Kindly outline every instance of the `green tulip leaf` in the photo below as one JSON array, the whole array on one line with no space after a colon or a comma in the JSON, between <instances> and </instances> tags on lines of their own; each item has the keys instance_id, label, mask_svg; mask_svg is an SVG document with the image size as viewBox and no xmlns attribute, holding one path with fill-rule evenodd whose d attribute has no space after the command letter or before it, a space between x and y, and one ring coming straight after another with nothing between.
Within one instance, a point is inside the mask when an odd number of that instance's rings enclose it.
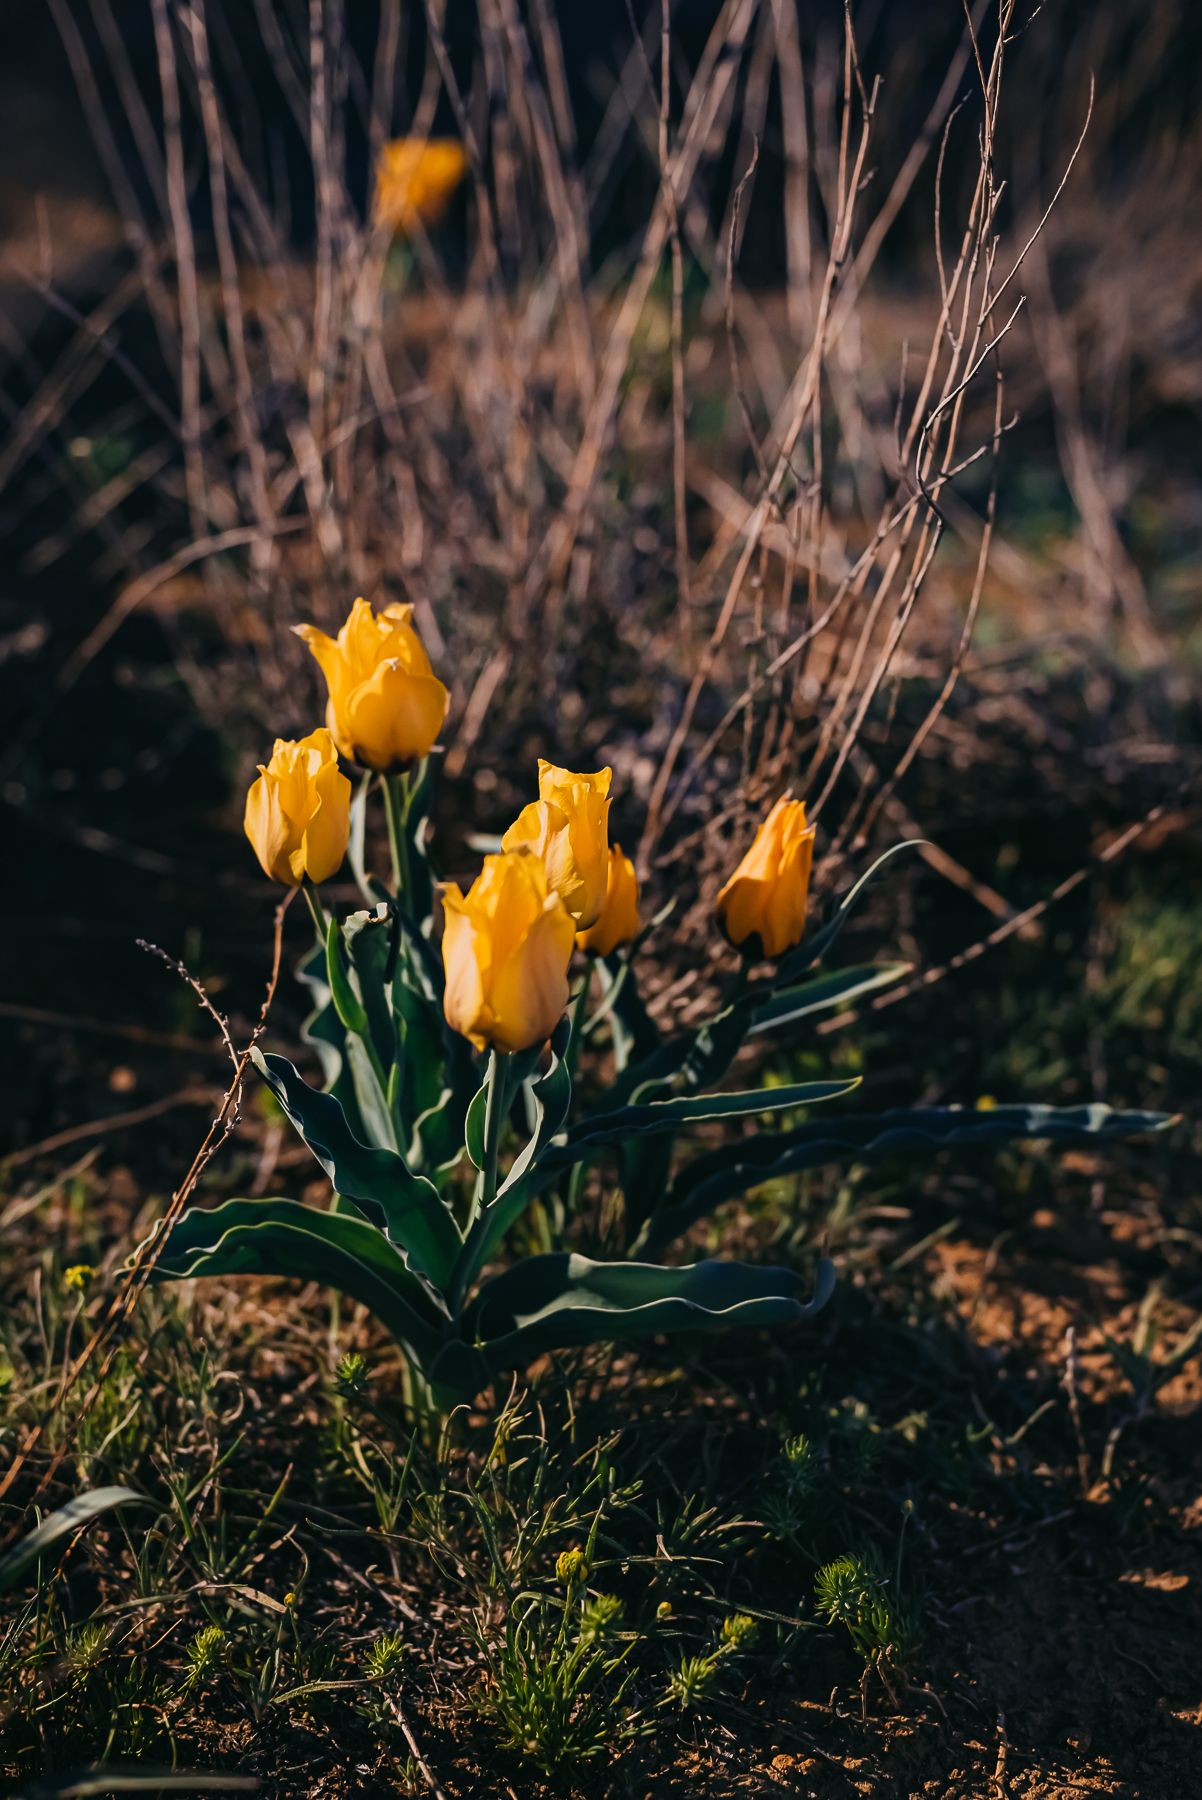
<instances>
[{"instance_id":1,"label":"green tulip leaf","mask_svg":"<svg viewBox=\"0 0 1202 1800\"><path fill-rule=\"evenodd\" d=\"M778 991L753 1006L747 1036L778 1029L800 1019L817 1015L851 1003L862 996L893 984L911 972L913 965L903 962L876 965L861 965L819 976L805 983Z\"/></svg>"},{"instance_id":2,"label":"green tulip leaf","mask_svg":"<svg viewBox=\"0 0 1202 1800\"><path fill-rule=\"evenodd\" d=\"M371 790L375 777L373 771L365 771L360 777L350 804L350 826L348 846L348 860L357 885L365 898L371 899L370 877L366 865L366 837L367 811Z\"/></svg>"},{"instance_id":3,"label":"green tulip leaf","mask_svg":"<svg viewBox=\"0 0 1202 1800\"><path fill-rule=\"evenodd\" d=\"M255 1793L261 1785L257 1777L203 1771L167 1770L144 1764L128 1765L107 1762L44 1776L10 1796L9 1800L98 1800L120 1794L158 1796L170 1793L194 1795L204 1792Z\"/></svg>"},{"instance_id":4,"label":"green tulip leaf","mask_svg":"<svg viewBox=\"0 0 1202 1800\"><path fill-rule=\"evenodd\" d=\"M601 1001L586 1023L584 1035L589 1040L608 1019L613 1045L615 1068L620 1076L634 1058L646 1058L654 1052L660 1041L660 1034L644 1005L639 990L633 962L629 950L623 955L597 959L602 979L607 985Z\"/></svg>"},{"instance_id":5,"label":"green tulip leaf","mask_svg":"<svg viewBox=\"0 0 1202 1800\"><path fill-rule=\"evenodd\" d=\"M778 985L788 985L799 975L829 952L844 927L851 912L888 862L904 851L923 847L925 839L905 840L892 846L873 862L865 873L843 894L837 898L826 920L814 933L804 938L799 946L782 960L777 971Z\"/></svg>"},{"instance_id":6,"label":"green tulip leaf","mask_svg":"<svg viewBox=\"0 0 1202 1800\"><path fill-rule=\"evenodd\" d=\"M715 1120L777 1111L824 1102L849 1093L859 1085L859 1077L845 1079L814 1081L734 1092L699 1095L681 1095L589 1116L570 1131L565 1145L556 1154L558 1159L575 1159L573 1154L594 1143L621 1143L638 1134L670 1131Z\"/></svg>"},{"instance_id":7,"label":"green tulip leaf","mask_svg":"<svg viewBox=\"0 0 1202 1800\"><path fill-rule=\"evenodd\" d=\"M327 981L335 1010L346 1031L362 1037L367 1034L369 1027L368 1017L362 1001L352 985L347 962L343 936L343 929L335 918L330 918L327 923L326 950Z\"/></svg>"},{"instance_id":8,"label":"green tulip leaf","mask_svg":"<svg viewBox=\"0 0 1202 1800\"><path fill-rule=\"evenodd\" d=\"M742 1325L790 1325L812 1316L828 1301L834 1285L833 1268L824 1260L819 1264L814 1292L808 1295L801 1277L789 1270L713 1260L675 1268L635 1262L603 1263L573 1253L532 1256L484 1284L464 1318L463 1335L478 1349L491 1371L497 1374L547 1350L601 1341L609 1342L683 1330Z\"/></svg>"},{"instance_id":9,"label":"green tulip leaf","mask_svg":"<svg viewBox=\"0 0 1202 1800\"><path fill-rule=\"evenodd\" d=\"M549 1144L563 1129L571 1103L572 1081L567 1056L571 1033L571 1018L567 1015L558 1025L549 1043L549 1063L546 1071L525 1084L531 1133L527 1143L515 1159L497 1193L498 1202L515 1189Z\"/></svg>"},{"instance_id":10,"label":"green tulip leaf","mask_svg":"<svg viewBox=\"0 0 1202 1800\"><path fill-rule=\"evenodd\" d=\"M354 1108L355 1104L344 1056L346 1030L333 1005L328 983L325 948L315 946L297 965L296 976L311 994L312 1010L302 1025L302 1041L314 1050L320 1063L327 1090L338 1093L344 1104Z\"/></svg>"},{"instance_id":11,"label":"green tulip leaf","mask_svg":"<svg viewBox=\"0 0 1202 1800\"><path fill-rule=\"evenodd\" d=\"M288 1060L277 1055L264 1055L255 1048L251 1055L285 1112L340 1193L369 1214L373 1209L379 1214L388 1237L415 1270L441 1288L454 1265L461 1243L459 1230L435 1186L423 1176L415 1175L398 1152L367 1146L353 1135L338 1099L310 1088Z\"/></svg>"},{"instance_id":12,"label":"green tulip leaf","mask_svg":"<svg viewBox=\"0 0 1202 1800\"><path fill-rule=\"evenodd\" d=\"M570 1017L563 1017L549 1043L549 1065L543 1074L525 1080L524 1089L530 1123L530 1137L512 1164L489 1209L477 1218L467 1237L452 1283L455 1292L464 1293L505 1233L520 1216L535 1191L535 1175L545 1151L561 1131L571 1103L572 1084L566 1056L571 1030ZM481 1112L480 1129L482 1144L483 1116Z\"/></svg>"},{"instance_id":13,"label":"green tulip leaf","mask_svg":"<svg viewBox=\"0 0 1202 1800\"><path fill-rule=\"evenodd\" d=\"M284 1198L232 1199L212 1209L187 1210L171 1231L153 1272L156 1281L218 1275L249 1275L318 1281L366 1305L404 1347L419 1360L430 1356L438 1343L446 1311L377 1228L346 1212L326 1212Z\"/></svg>"},{"instance_id":14,"label":"green tulip leaf","mask_svg":"<svg viewBox=\"0 0 1202 1800\"><path fill-rule=\"evenodd\" d=\"M1111 1138L1164 1129L1174 1121L1171 1115L1139 1111L1115 1111L1103 1105L1056 1107L1035 1104L1002 1106L980 1111L954 1107L890 1110L880 1114L844 1116L833 1122L815 1121L783 1134L751 1136L697 1156L678 1171L663 1207L652 1216L636 1247L658 1252L721 1203L774 1179L827 1165L877 1160L899 1154L929 1154L946 1146L987 1148L1017 1140L1045 1139L1056 1144L1078 1142L1092 1137Z\"/></svg>"},{"instance_id":15,"label":"green tulip leaf","mask_svg":"<svg viewBox=\"0 0 1202 1800\"><path fill-rule=\"evenodd\" d=\"M486 1120L490 1083L486 1078L473 1097L466 1114L464 1130L464 1143L469 1159L478 1171L483 1170L485 1158Z\"/></svg>"},{"instance_id":16,"label":"green tulip leaf","mask_svg":"<svg viewBox=\"0 0 1202 1800\"><path fill-rule=\"evenodd\" d=\"M350 968L353 987L367 1020L359 1032L371 1042L381 1067L387 1071L396 1056L397 1031L390 994L390 967L393 960L394 925L390 909L382 904L371 910L361 910L351 914L341 925L341 939Z\"/></svg>"},{"instance_id":17,"label":"green tulip leaf","mask_svg":"<svg viewBox=\"0 0 1202 1800\"><path fill-rule=\"evenodd\" d=\"M151 1505L145 1496L123 1486L108 1486L80 1494L50 1514L13 1546L0 1560L0 1594L9 1591L31 1565L65 1538L74 1534L105 1512L132 1504Z\"/></svg>"}]
</instances>

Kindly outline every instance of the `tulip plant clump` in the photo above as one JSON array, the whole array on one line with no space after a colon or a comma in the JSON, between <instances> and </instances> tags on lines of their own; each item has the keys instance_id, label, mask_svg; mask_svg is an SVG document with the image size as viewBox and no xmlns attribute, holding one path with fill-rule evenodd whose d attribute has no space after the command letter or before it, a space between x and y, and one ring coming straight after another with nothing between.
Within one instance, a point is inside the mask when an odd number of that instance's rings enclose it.
<instances>
[{"instance_id":1,"label":"tulip plant clump","mask_svg":"<svg viewBox=\"0 0 1202 1800\"><path fill-rule=\"evenodd\" d=\"M857 1084L836 1079L736 1090L721 1087L746 1042L808 1020L900 977L904 963L815 972L880 861L809 930L807 912L815 833L799 800L778 799L716 900L717 923L742 956L738 974L713 1017L685 1029L661 1031L642 1004L638 985L639 895L634 865L608 837L611 772L576 773L541 762L537 790L467 892L435 880L429 832L433 752L449 703L404 605L377 614L360 598L335 640L311 626L298 627L327 679L327 724L296 743L279 741L247 796L245 830L267 876L305 891L318 940L300 970L316 1001L306 1032L325 1076L318 1088L281 1055L254 1053L259 1072L334 1186L329 1209L284 1198L237 1199L182 1215L157 1262L158 1278L251 1274L318 1280L367 1305L390 1331L438 1406L467 1401L506 1372L555 1347L735 1324L786 1327L816 1312L831 1294L833 1272L821 1262L811 1293L793 1271L722 1259L669 1265L658 1259L717 1206L768 1181L816 1167L950 1145L1130 1132L1164 1123L1157 1115L1031 1105L812 1115ZM590 1168L602 1178L624 1258L599 1262L568 1248ZM342 919L328 914L318 889L348 857L366 904ZM365 867L366 807L381 795L391 851L391 884ZM756 1127L703 1149L688 1148L689 1132L707 1122L751 1119ZM507 1241L522 1218L540 1251L504 1265ZM355 798L338 756L363 769ZM786 1129L768 1129L769 1115L785 1113Z\"/></svg>"}]
</instances>

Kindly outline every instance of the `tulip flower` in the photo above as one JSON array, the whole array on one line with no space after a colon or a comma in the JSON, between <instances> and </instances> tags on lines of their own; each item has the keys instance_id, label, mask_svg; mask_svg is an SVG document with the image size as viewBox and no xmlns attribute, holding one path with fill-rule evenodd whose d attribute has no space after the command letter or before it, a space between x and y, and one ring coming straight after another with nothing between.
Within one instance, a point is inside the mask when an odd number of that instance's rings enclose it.
<instances>
[{"instance_id":1,"label":"tulip flower","mask_svg":"<svg viewBox=\"0 0 1202 1800\"><path fill-rule=\"evenodd\" d=\"M412 605L391 604L377 615L365 599L358 598L335 640L310 623L293 627L321 666L328 688L327 724L340 751L351 760L381 772L398 770L426 755L439 735L450 702L446 687L434 674L429 659L411 620Z\"/></svg>"},{"instance_id":2,"label":"tulip flower","mask_svg":"<svg viewBox=\"0 0 1202 1800\"><path fill-rule=\"evenodd\" d=\"M439 222L469 166L463 146L457 139L406 137L384 144L376 175L375 216L379 223L400 235L411 236L418 225L429 227Z\"/></svg>"},{"instance_id":3,"label":"tulip flower","mask_svg":"<svg viewBox=\"0 0 1202 1800\"><path fill-rule=\"evenodd\" d=\"M577 933L576 944L581 950L605 957L636 936L639 928L638 897L638 883L632 860L622 852L620 845L614 844L609 851L607 883L601 912L593 925Z\"/></svg>"},{"instance_id":4,"label":"tulip flower","mask_svg":"<svg viewBox=\"0 0 1202 1800\"><path fill-rule=\"evenodd\" d=\"M605 898L609 871L608 848L608 819L612 770L607 767L593 774L573 773L539 759L539 800L526 806L502 838L502 850L529 849L544 862L550 887L559 894L578 929L585 930L598 920Z\"/></svg>"},{"instance_id":5,"label":"tulip flower","mask_svg":"<svg viewBox=\"0 0 1202 1800\"><path fill-rule=\"evenodd\" d=\"M785 796L777 801L758 830L751 847L718 894L715 908L727 937L736 947L757 936L764 957L777 958L800 941L803 935L816 829L807 825L804 803Z\"/></svg>"},{"instance_id":6,"label":"tulip flower","mask_svg":"<svg viewBox=\"0 0 1202 1800\"><path fill-rule=\"evenodd\" d=\"M339 770L335 745L329 729L319 728L300 741L276 740L270 762L261 769L247 796L244 825L247 836L267 876L288 886L299 886L305 880L318 884L336 872L344 858L349 838L351 783Z\"/></svg>"},{"instance_id":7,"label":"tulip flower","mask_svg":"<svg viewBox=\"0 0 1202 1800\"><path fill-rule=\"evenodd\" d=\"M480 1049L516 1052L541 1043L550 1036L569 1002L568 971L575 935L573 921L559 895L549 886L546 869L539 857L521 849L486 856L481 874L466 895L452 882L441 889L445 918L443 956L446 979L444 1007L448 1023Z\"/></svg>"}]
</instances>

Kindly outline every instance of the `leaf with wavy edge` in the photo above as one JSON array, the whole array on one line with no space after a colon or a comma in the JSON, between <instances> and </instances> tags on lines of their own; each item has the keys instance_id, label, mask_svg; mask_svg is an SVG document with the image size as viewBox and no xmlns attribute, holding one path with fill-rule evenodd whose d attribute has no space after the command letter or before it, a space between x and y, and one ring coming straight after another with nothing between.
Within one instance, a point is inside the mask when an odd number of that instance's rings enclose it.
<instances>
[{"instance_id":1,"label":"leaf with wavy edge","mask_svg":"<svg viewBox=\"0 0 1202 1800\"><path fill-rule=\"evenodd\" d=\"M676 1268L633 1262L599 1262L570 1252L531 1257L483 1285L464 1318L463 1335L492 1375L548 1350L593 1342L608 1342L691 1329L711 1329L735 1324L790 1325L815 1314L827 1302L834 1287L833 1267L824 1260L818 1265L813 1292L808 1295L802 1278L791 1270L712 1260ZM435 1359L434 1376L446 1380L461 1356Z\"/></svg>"},{"instance_id":2,"label":"leaf with wavy edge","mask_svg":"<svg viewBox=\"0 0 1202 1800\"><path fill-rule=\"evenodd\" d=\"M187 1210L172 1230L154 1269L155 1281L219 1275L252 1275L317 1281L365 1304L415 1359L425 1362L437 1348L446 1320L445 1309L375 1226L348 1213L323 1212L298 1202L277 1198L233 1199L215 1208Z\"/></svg>"},{"instance_id":3,"label":"leaf with wavy edge","mask_svg":"<svg viewBox=\"0 0 1202 1800\"><path fill-rule=\"evenodd\" d=\"M476 1219L467 1235L451 1284L453 1294L463 1295L504 1234L545 1181L535 1182L543 1159L549 1161L548 1147L563 1125L571 1102L572 1080L566 1057L572 1027L570 1016L561 1020L550 1040L548 1068L541 1074L524 1077L524 1084L529 1108L531 1135L507 1172L491 1206ZM483 1116L478 1122L482 1134Z\"/></svg>"},{"instance_id":4,"label":"leaf with wavy edge","mask_svg":"<svg viewBox=\"0 0 1202 1800\"><path fill-rule=\"evenodd\" d=\"M664 1206L649 1220L637 1248L658 1251L719 1204L775 1178L842 1161L875 1160L891 1154L928 1153L948 1145L989 1146L1025 1138L1074 1142L1094 1136L1107 1138L1163 1129L1174 1122L1171 1115L1138 1111L1118 1111L1098 1104L1084 1106L1008 1105L980 1111L954 1107L892 1110L876 1115L853 1115L830 1122L816 1120L788 1133L746 1138L694 1158L677 1173Z\"/></svg>"},{"instance_id":5,"label":"leaf with wavy edge","mask_svg":"<svg viewBox=\"0 0 1202 1800\"><path fill-rule=\"evenodd\" d=\"M613 1100L630 1101L643 1088L664 1089L680 1076L691 1089L712 1087L726 1073L759 1013L773 1006L776 998L791 989L797 995L796 980L831 948L855 906L887 862L906 849L919 847L923 840L907 840L890 848L835 902L825 923L787 954L769 978L748 983L719 1014L690 1031L669 1037L624 1069L611 1090ZM843 976L823 977L821 983L841 981Z\"/></svg>"},{"instance_id":6,"label":"leaf with wavy edge","mask_svg":"<svg viewBox=\"0 0 1202 1800\"><path fill-rule=\"evenodd\" d=\"M633 1135L676 1130L686 1126L724 1118L779 1111L800 1106L815 1104L842 1096L860 1085L860 1078L854 1077L716 1094L682 1095L588 1116L569 1132L566 1143L555 1151L555 1160L560 1166L576 1152L595 1143L622 1142Z\"/></svg>"},{"instance_id":7,"label":"leaf with wavy edge","mask_svg":"<svg viewBox=\"0 0 1202 1800\"><path fill-rule=\"evenodd\" d=\"M893 984L912 971L913 965L905 962L859 965L820 976L797 986L777 991L754 1007L747 1031L748 1036L771 1030L777 1030L802 1018L815 1016L851 1002L866 994Z\"/></svg>"},{"instance_id":8,"label":"leaf with wavy edge","mask_svg":"<svg viewBox=\"0 0 1202 1800\"><path fill-rule=\"evenodd\" d=\"M457 1225L434 1185L423 1176L415 1175L399 1153L364 1145L353 1135L338 1099L310 1088L287 1059L253 1050L252 1057L282 1107L341 1195L363 1208L379 1209L388 1237L415 1270L443 1288L454 1265L462 1241Z\"/></svg>"}]
</instances>

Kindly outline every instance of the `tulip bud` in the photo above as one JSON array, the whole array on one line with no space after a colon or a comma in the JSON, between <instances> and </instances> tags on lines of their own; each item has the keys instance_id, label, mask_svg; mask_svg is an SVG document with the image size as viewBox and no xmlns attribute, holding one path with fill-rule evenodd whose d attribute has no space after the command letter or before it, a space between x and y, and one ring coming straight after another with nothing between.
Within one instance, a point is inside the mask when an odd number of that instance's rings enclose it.
<instances>
[{"instance_id":1,"label":"tulip bud","mask_svg":"<svg viewBox=\"0 0 1202 1800\"><path fill-rule=\"evenodd\" d=\"M760 952L767 958L777 958L801 940L804 928L816 828L807 825L804 803L785 796L777 801L757 831L752 846L719 892L715 909L727 937L736 947L758 935Z\"/></svg>"},{"instance_id":2,"label":"tulip bud","mask_svg":"<svg viewBox=\"0 0 1202 1800\"><path fill-rule=\"evenodd\" d=\"M448 1023L477 1046L517 1053L548 1039L568 1005L568 969L574 941L574 924L560 897L550 889L541 859L521 849L487 856L481 874L465 896L453 882L441 889L445 918L443 956L446 979L444 1007Z\"/></svg>"},{"instance_id":3,"label":"tulip bud","mask_svg":"<svg viewBox=\"0 0 1202 1800\"><path fill-rule=\"evenodd\" d=\"M576 943L581 950L605 957L636 936L639 928L638 897L638 883L632 860L622 852L620 845L614 844L609 851L607 883L601 911L593 926L577 932Z\"/></svg>"},{"instance_id":4,"label":"tulip bud","mask_svg":"<svg viewBox=\"0 0 1202 1800\"><path fill-rule=\"evenodd\" d=\"M434 674L429 659L411 620L412 605L392 604L376 615L366 600L358 597L336 640L309 623L293 627L321 666L328 688L327 724L342 754L366 767L385 772L405 766L428 754L442 727L450 699L446 688Z\"/></svg>"},{"instance_id":5,"label":"tulip bud","mask_svg":"<svg viewBox=\"0 0 1202 1800\"><path fill-rule=\"evenodd\" d=\"M612 771L607 767L593 774L573 773L539 759L539 801L527 805L502 838L502 850L529 849L544 862L549 886L559 894L579 929L587 929L597 921L605 898L608 875L608 819Z\"/></svg>"},{"instance_id":6,"label":"tulip bud","mask_svg":"<svg viewBox=\"0 0 1202 1800\"><path fill-rule=\"evenodd\" d=\"M440 220L467 170L467 156L458 139L408 137L389 141L382 149L376 177L375 216L378 223L401 235L412 235L417 225L432 226Z\"/></svg>"},{"instance_id":7,"label":"tulip bud","mask_svg":"<svg viewBox=\"0 0 1202 1800\"><path fill-rule=\"evenodd\" d=\"M319 728L300 741L276 740L269 764L263 767L247 795L243 827L267 876L288 886L299 886L305 877L317 884L331 876L342 864L348 844L351 783L339 770L335 745L328 729Z\"/></svg>"}]
</instances>

